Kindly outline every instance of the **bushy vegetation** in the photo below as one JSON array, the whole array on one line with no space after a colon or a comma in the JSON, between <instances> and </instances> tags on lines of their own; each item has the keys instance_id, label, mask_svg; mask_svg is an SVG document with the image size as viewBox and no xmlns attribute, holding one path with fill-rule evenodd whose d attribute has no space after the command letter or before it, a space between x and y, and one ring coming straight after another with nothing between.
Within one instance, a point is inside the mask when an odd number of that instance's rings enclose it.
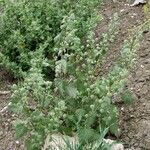
<instances>
[{"instance_id":1,"label":"bushy vegetation","mask_svg":"<svg viewBox=\"0 0 150 150\"><path fill-rule=\"evenodd\" d=\"M120 92L124 87L125 79L128 74L128 70L133 64L135 60L135 51L138 46L139 33L130 38L124 43L120 57L108 74L104 76L99 76L98 72L101 71L102 63L105 58L107 51L110 49L109 44L113 42L117 33L118 17L116 13L108 26L108 31L102 34L102 38L96 38L93 31L97 25L102 19L97 10L101 4L101 0L50 0L15 0L13 1L7 0L1 4L3 8L1 17L0 34L0 65L11 71L15 77L22 80L12 87L12 97L11 110L19 114L20 119L15 121L16 136L20 139L23 135L26 140L27 149L32 150L36 150L41 149L48 134L59 132L69 135L79 130L84 136L86 132L86 139L83 143L91 142L99 137L98 131L100 126L104 129L108 127L110 132L117 135L118 131L117 121L118 115L117 109L112 103L112 96Z\"/></svg>"}]
</instances>

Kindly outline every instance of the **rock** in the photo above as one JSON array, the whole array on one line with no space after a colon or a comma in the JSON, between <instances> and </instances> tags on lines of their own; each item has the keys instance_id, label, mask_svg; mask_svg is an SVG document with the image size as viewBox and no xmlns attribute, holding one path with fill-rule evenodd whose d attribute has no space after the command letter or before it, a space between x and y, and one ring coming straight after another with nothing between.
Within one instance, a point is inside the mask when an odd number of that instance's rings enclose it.
<instances>
[{"instance_id":1,"label":"rock","mask_svg":"<svg viewBox=\"0 0 150 150\"><path fill-rule=\"evenodd\" d=\"M57 150L61 150L63 147L63 150L66 146L66 142L68 142L72 144L72 145L76 145L78 142L77 136L71 137L64 135L58 134L54 134L51 136L49 136L46 138L44 146L42 150L45 150L50 147L51 148ZM104 140L107 144L112 145L111 148L111 150L124 150L124 146L120 143L116 143L116 141L109 139L104 139ZM49 143L50 138L51 140Z\"/></svg>"},{"instance_id":2,"label":"rock","mask_svg":"<svg viewBox=\"0 0 150 150\"><path fill-rule=\"evenodd\" d=\"M77 138L75 137L70 137L65 135L59 134L54 134L52 135L47 137L47 140L46 138L44 146L42 150L45 150L50 147L51 149L60 150L65 148L66 147L66 143L65 140L68 142L73 144L74 146L77 142ZM48 141L51 139L51 142Z\"/></svg>"},{"instance_id":3,"label":"rock","mask_svg":"<svg viewBox=\"0 0 150 150\"><path fill-rule=\"evenodd\" d=\"M136 6L140 4L145 4L146 2L146 0L135 0L133 4L130 6Z\"/></svg>"},{"instance_id":4,"label":"rock","mask_svg":"<svg viewBox=\"0 0 150 150\"><path fill-rule=\"evenodd\" d=\"M116 144L112 146L111 150L124 150L124 148L122 144Z\"/></svg>"},{"instance_id":5,"label":"rock","mask_svg":"<svg viewBox=\"0 0 150 150\"><path fill-rule=\"evenodd\" d=\"M120 143L116 143L114 140L106 139L105 138L105 142L111 145L112 143L113 145L112 144L111 150L124 150L124 146ZM114 143L115 144L113 144L113 143Z\"/></svg>"},{"instance_id":6,"label":"rock","mask_svg":"<svg viewBox=\"0 0 150 150\"><path fill-rule=\"evenodd\" d=\"M15 141L15 142L18 146L20 142L19 141Z\"/></svg>"}]
</instances>

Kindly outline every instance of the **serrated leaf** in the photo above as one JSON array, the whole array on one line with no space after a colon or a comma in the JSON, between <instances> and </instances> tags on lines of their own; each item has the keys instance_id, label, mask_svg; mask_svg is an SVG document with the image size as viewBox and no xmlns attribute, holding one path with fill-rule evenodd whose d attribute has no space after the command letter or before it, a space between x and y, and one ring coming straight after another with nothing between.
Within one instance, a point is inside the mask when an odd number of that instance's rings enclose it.
<instances>
[{"instance_id":1,"label":"serrated leaf","mask_svg":"<svg viewBox=\"0 0 150 150\"><path fill-rule=\"evenodd\" d=\"M51 101L50 99L46 99L44 102L44 107L48 107Z\"/></svg>"},{"instance_id":2,"label":"serrated leaf","mask_svg":"<svg viewBox=\"0 0 150 150\"><path fill-rule=\"evenodd\" d=\"M9 107L11 111L15 113L19 113L22 112L23 108L23 107L22 103L18 102L20 103L13 103L13 101Z\"/></svg>"},{"instance_id":3,"label":"serrated leaf","mask_svg":"<svg viewBox=\"0 0 150 150\"><path fill-rule=\"evenodd\" d=\"M68 63L67 68L67 70L68 74L73 75L75 75L76 74L75 65L71 63Z\"/></svg>"},{"instance_id":4,"label":"serrated leaf","mask_svg":"<svg viewBox=\"0 0 150 150\"><path fill-rule=\"evenodd\" d=\"M59 79L58 78L56 82L55 83L55 84L59 91L62 96L64 95L65 91L65 82L63 80Z\"/></svg>"},{"instance_id":5,"label":"serrated leaf","mask_svg":"<svg viewBox=\"0 0 150 150\"><path fill-rule=\"evenodd\" d=\"M22 137L27 134L28 130L28 129L25 124L21 122L22 123L18 123L15 125L15 129L16 137L17 139Z\"/></svg>"},{"instance_id":6,"label":"serrated leaf","mask_svg":"<svg viewBox=\"0 0 150 150\"><path fill-rule=\"evenodd\" d=\"M77 109L75 113L78 119L78 122L80 122L82 118L85 114L85 110L83 109Z\"/></svg>"},{"instance_id":7,"label":"serrated leaf","mask_svg":"<svg viewBox=\"0 0 150 150\"><path fill-rule=\"evenodd\" d=\"M61 62L61 68L63 73L66 74L67 72L67 61L64 59L62 59Z\"/></svg>"},{"instance_id":8,"label":"serrated leaf","mask_svg":"<svg viewBox=\"0 0 150 150\"><path fill-rule=\"evenodd\" d=\"M125 103L130 105L131 104L132 104L134 99L132 93L128 90L123 94L122 99Z\"/></svg>"},{"instance_id":9,"label":"serrated leaf","mask_svg":"<svg viewBox=\"0 0 150 150\"><path fill-rule=\"evenodd\" d=\"M63 134L70 136L74 135L73 134L72 128L67 126L68 127L64 126L60 126L59 131L62 132L63 132Z\"/></svg>"},{"instance_id":10,"label":"serrated leaf","mask_svg":"<svg viewBox=\"0 0 150 150\"><path fill-rule=\"evenodd\" d=\"M37 150L37 149L33 144L31 140L26 140L26 143L25 143L27 150Z\"/></svg>"},{"instance_id":11,"label":"serrated leaf","mask_svg":"<svg viewBox=\"0 0 150 150\"><path fill-rule=\"evenodd\" d=\"M77 80L76 84L78 89L79 89L79 91L85 92L86 90L85 85L84 87L84 82L82 80L78 79Z\"/></svg>"},{"instance_id":12,"label":"serrated leaf","mask_svg":"<svg viewBox=\"0 0 150 150\"><path fill-rule=\"evenodd\" d=\"M94 123L96 118L96 114L93 112L90 114L89 115L85 122L85 125L88 127L92 126Z\"/></svg>"},{"instance_id":13,"label":"serrated leaf","mask_svg":"<svg viewBox=\"0 0 150 150\"><path fill-rule=\"evenodd\" d=\"M78 93L78 92L77 88L72 85L68 85L70 86L67 86L67 91L68 95L72 98L76 98Z\"/></svg>"},{"instance_id":14,"label":"serrated leaf","mask_svg":"<svg viewBox=\"0 0 150 150\"><path fill-rule=\"evenodd\" d=\"M78 129L78 135L81 142L86 143L91 142L95 140L99 137L99 134L96 133L94 129L90 128L83 127L85 128L81 127L83 128Z\"/></svg>"}]
</instances>

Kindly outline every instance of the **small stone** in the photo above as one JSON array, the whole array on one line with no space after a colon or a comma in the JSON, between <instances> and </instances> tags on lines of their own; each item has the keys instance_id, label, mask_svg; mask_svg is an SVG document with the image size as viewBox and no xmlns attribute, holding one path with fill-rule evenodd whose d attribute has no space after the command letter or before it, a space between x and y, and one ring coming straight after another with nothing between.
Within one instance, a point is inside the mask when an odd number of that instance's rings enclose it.
<instances>
[{"instance_id":1,"label":"small stone","mask_svg":"<svg viewBox=\"0 0 150 150\"><path fill-rule=\"evenodd\" d=\"M15 117L15 114L12 114L12 117Z\"/></svg>"},{"instance_id":2,"label":"small stone","mask_svg":"<svg viewBox=\"0 0 150 150\"><path fill-rule=\"evenodd\" d=\"M135 13L133 13L133 16L137 16L137 14Z\"/></svg>"},{"instance_id":3,"label":"small stone","mask_svg":"<svg viewBox=\"0 0 150 150\"><path fill-rule=\"evenodd\" d=\"M124 148L122 144L114 144L111 148L111 150L124 150Z\"/></svg>"},{"instance_id":4,"label":"small stone","mask_svg":"<svg viewBox=\"0 0 150 150\"><path fill-rule=\"evenodd\" d=\"M122 9L121 8L120 12L124 12L126 10Z\"/></svg>"},{"instance_id":5,"label":"small stone","mask_svg":"<svg viewBox=\"0 0 150 150\"><path fill-rule=\"evenodd\" d=\"M7 119L8 122L11 122L11 119Z\"/></svg>"},{"instance_id":6,"label":"small stone","mask_svg":"<svg viewBox=\"0 0 150 150\"><path fill-rule=\"evenodd\" d=\"M123 145L119 143L113 144L115 141L110 139L105 139L105 142L109 144L112 144L111 150L124 150L124 146Z\"/></svg>"},{"instance_id":7,"label":"small stone","mask_svg":"<svg viewBox=\"0 0 150 150\"><path fill-rule=\"evenodd\" d=\"M19 141L15 141L15 142L18 146L19 142Z\"/></svg>"},{"instance_id":8,"label":"small stone","mask_svg":"<svg viewBox=\"0 0 150 150\"><path fill-rule=\"evenodd\" d=\"M133 7L131 6L136 6L141 4L145 4L146 2L146 0L135 0L133 4L129 6Z\"/></svg>"},{"instance_id":9,"label":"small stone","mask_svg":"<svg viewBox=\"0 0 150 150\"><path fill-rule=\"evenodd\" d=\"M130 115L130 118L133 118L134 116L135 115Z\"/></svg>"},{"instance_id":10,"label":"small stone","mask_svg":"<svg viewBox=\"0 0 150 150\"><path fill-rule=\"evenodd\" d=\"M138 145L138 143L135 143L134 146L137 147Z\"/></svg>"},{"instance_id":11,"label":"small stone","mask_svg":"<svg viewBox=\"0 0 150 150\"><path fill-rule=\"evenodd\" d=\"M129 89L133 90L135 88L132 87Z\"/></svg>"},{"instance_id":12,"label":"small stone","mask_svg":"<svg viewBox=\"0 0 150 150\"><path fill-rule=\"evenodd\" d=\"M6 121L5 126L7 127L9 125Z\"/></svg>"},{"instance_id":13,"label":"small stone","mask_svg":"<svg viewBox=\"0 0 150 150\"><path fill-rule=\"evenodd\" d=\"M121 111L124 111L124 107L123 108L122 106Z\"/></svg>"},{"instance_id":14,"label":"small stone","mask_svg":"<svg viewBox=\"0 0 150 150\"><path fill-rule=\"evenodd\" d=\"M146 106L145 102L144 104L143 102L143 106Z\"/></svg>"}]
</instances>

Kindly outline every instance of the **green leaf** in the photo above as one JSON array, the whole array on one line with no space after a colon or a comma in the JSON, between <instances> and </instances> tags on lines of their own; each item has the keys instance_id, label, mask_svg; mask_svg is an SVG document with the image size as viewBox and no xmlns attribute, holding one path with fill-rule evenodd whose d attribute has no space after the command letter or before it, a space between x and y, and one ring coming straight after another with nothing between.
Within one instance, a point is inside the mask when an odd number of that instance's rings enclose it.
<instances>
[{"instance_id":1,"label":"green leaf","mask_svg":"<svg viewBox=\"0 0 150 150\"><path fill-rule=\"evenodd\" d=\"M92 112L88 115L88 117L85 122L85 125L88 127L92 126L95 122L96 117L96 113Z\"/></svg>"},{"instance_id":2,"label":"green leaf","mask_svg":"<svg viewBox=\"0 0 150 150\"><path fill-rule=\"evenodd\" d=\"M84 78L80 79L78 78L76 83L77 87L78 90L84 92L86 91L86 87L84 85L85 82L83 80L85 79L82 79ZM79 77L81 78L81 76Z\"/></svg>"},{"instance_id":3,"label":"green leaf","mask_svg":"<svg viewBox=\"0 0 150 150\"><path fill-rule=\"evenodd\" d=\"M80 122L82 118L85 114L85 110L83 109L77 109L75 113L78 119L78 122Z\"/></svg>"},{"instance_id":4,"label":"green leaf","mask_svg":"<svg viewBox=\"0 0 150 150\"><path fill-rule=\"evenodd\" d=\"M59 130L57 130L64 134L70 136L74 135L73 134L73 132L72 128L71 128L67 126L68 127L64 126L60 126Z\"/></svg>"},{"instance_id":5,"label":"green leaf","mask_svg":"<svg viewBox=\"0 0 150 150\"><path fill-rule=\"evenodd\" d=\"M122 99L125 103L130 105L131 104L133 103L134 97L133 99L133 94L128 90L126 90L122 97Z\"/></svg>"},{"instance_id":6,"label":"green leaf","mask_svg":"<svg viewBox=\"0 0 150 150\"><path fill-rule=\"evenodd\" d=\"M114 123L114 124L110 126L110 132L116 136L117 137L121 136L119 135L121 134L117 123Z\"/></svg>"},{"instance_id":7,"label":"green leaf","mask_svg":"<svg viewBox=\"0 0 150 150\"><path fill-rule=\"evenodd\" d=\"M24 123L22 122L17 122L15 125L15 129L16 137L17 139L22 137L26 135L28 131L28 129Z\"/></svg>"},{"instance_id":8,"label":"green leaf","mask_svg":"<svg viewBox=\"0 0 150 150\"><path fill-rule=\"evenodd\" d=\"M109 128L104 128L103 130L100 126L100 133L96 142L96 145L94 145L98 148L94 148L96 149L99 150L103 149L101 150L110 150L110 146L104 142L104 139L109 130ZM94 149L93 149L93 150L94 150Z\"/></svg>"},{"instance_id":9,"label":"green leaf","mask_svg":"<svg viewBox=\"0 0 150 150\"><path fill-rule=\"evenodd\" d=\"M12 112L17 113L20 111L20 107L23 108L21 107L23 106L18 107L18 103L14 103L12 102L10 106L9 107L9 108ZM23 109L21 109L21 110L22 110Z\"/></svg>"},{"instance_id":10,"label":"green leaf","mask_svg":"<svg viewBox=\"0 0 150 150\"><path fill-rule=\"evenodd\" d=\"M85 143L91 142L97 139L99 135L98 134L95 130L91 128L82 127L78 129L78 133L79 139L81 142L82 144L82 142Z\"/></svg>"},{"instance_id":11,"label":"green leaf","mask_svg":"<svg viewBox=\"0 0 150 150\"><path fill-rule=\"evenodd\" d=\"M59 91L62 96L64 96L65 90L65 81L61 79L57 79L55 83L55 84Z\"/></svg>"},{"instance_id":12,"label":"green leaf","mask_svg":"<svg viewBox=\"0 0 150 150\"><path fill-rule=\"evenodd\" d=\"M67 86L67 94L72 98L76 98L78 94L78 92L77 88L72 85L68 85L70 86Z\"/></svg>"},{"instance_id":13,"label":"green leaf","mask_svg":"<svg viewBox=\"0 0 150 150\"><path fill-rule=\"evenodd\" d=\"M26 140L26 143L25 143L27 150L40 150L40 148L37 148L33 143L31 140Z\"/></svg>"},{"instance_id":14,"label":"green leaf","mask_svg":"<svg viewBox=\"0 0 150 150\"><path fill-rule=\"evenodd\" d=\"M61 62L61 68L64 74L68 73L67 72L67 61L64 59L62 59Z\"/></svg>"}]
</instances>

